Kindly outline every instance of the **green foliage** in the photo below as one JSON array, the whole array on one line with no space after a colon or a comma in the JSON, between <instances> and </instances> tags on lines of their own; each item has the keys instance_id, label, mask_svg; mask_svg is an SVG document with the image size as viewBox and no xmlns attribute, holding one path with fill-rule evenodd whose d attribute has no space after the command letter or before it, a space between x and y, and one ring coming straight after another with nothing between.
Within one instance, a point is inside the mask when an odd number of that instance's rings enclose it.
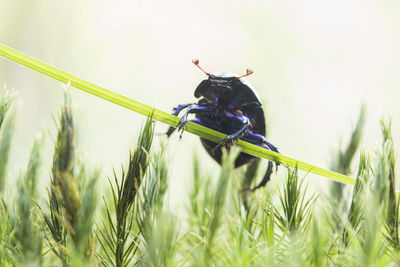
<instances>
[{"instance_id":1,"label":"green foliage","mask_svg":"<svg viewBox=\"0 0 400 267\"><path fill-rule=\"evenodd\" d=\"M20 247L20 251L22 262L39 264L41 261L42 237L40 230L40 224L38 219L38 215L35 208L34 201L37 197L37 184L39 180L39 169L41 161L41 156L40 149L42 140L38 139L34 143L26 172L18 182L18 189L16 213L14 221L15 227L15 235Z\"/></svg>"},{"instance_id":2,"label":"green foliage","mask_svg":"<svg viewBox=\"0 0 400 267\"><path fill-rule=\"evenodd\" d=\"M364 126L366 117L366 109L364 105L361 108L359 116L356 124L351 135L349 142L345 149L337 152L337 157L333 158L333 162L331 165L332 170L342 173L348 174L351 173L351 169L350 169L353 158L357 151L361 141ZM335 183L335 185L339 183Z\"/></svg>"},{"instance_id":3,"label":"green foliage","mask_svg":"<svg viewBox=\"0 0 400 267\"><path fill-rule=\"evenodd\" d=\"M133 153L131 152L129 158L129 166L126 173L122 168L122 178L120 183L114 172L114 184L109 180L110 186L112 193L112 210L109 202L105 200L107 219L102 221L102 227L98 229L98 237L102 250L100 254L103 263L112 266L130 266L138 248L138 238L139 232L138 227L135 223L136 215L133 208L136 200L136 197L145 175L150 161L150 149L152 144L154 132L154 127L151 116L149 117L139 137L137 145ZM149 192L154 194L154 191Z\"/></svg>"},{"instance_id":4,"label":"green foliage","mask_svg":"<svg viewBox=\"0 0 400 267\"><path fill-rule=\"evenodd\" d=\"M51 251L58 257L64 266L73 265L89 261L93 256L92 235L91 231L94 221L94 217L96 205L96 191L95 183L99 174L96 170L90 174L87 173L83 165L79 166L76 162L75 157L74 130L72 114L69 97L66 93L65 99L65 103L61 111L60 121L54 153L50 188L48 195L48 201L50 214L43 213L43 217L46 225L50 233L50 236L46 235L46 239Z\"/></svg>"},{"instance_id":5,"label":"green foliage","mask_svg":"<svg viewBox=\"0 0 400 267\"><path fill-rule=\"evenodd\" d=\"M313 181L299 176L297 168L287 168L287 172L280 171L265 188L252 192L247 189L256 182L259 172L269 164L259 159L245 169L233 169L233 162L240 151L233 147L229 153L224 153L222 166L216 171L206 172L196 156L193 162L192 184L187 201L183 193L181 197L183 204L172 207L168 198L169 189L175 185L170 180L167 143L162 141L158 147L153 146L154 124L150 117L143 127L136 146L129 154L129 161L119 175L115 173L104 193L103 202L99 204L96 182L101 175L77 159L74 136L75 132L70 101L67 94L59 119L48 191L47 208L38 207L43 200L38 193L39 171L43 154L40 148L43 139L39 139L34 143L27 167L17 181L16 193L0 194L0 266L9 266L226 266L394 266L400 261L399 226L399 196L396 190L396 158L391 131L390 122L381 122L383 141L378 153L361 152L354 186L349 194L336 195L340 202L333 201L334 193L328 200L320 198L308 187ZM337 166L352 174L351 160L357 152L363 118L359 120L348 147L336 156ZM8 117L3 124L3 130L9 120L12 124L12 117ZM96 212L96 206L100 206L101 212Z\"/></svg>"},{"instance_id":6,"label":"green foliage","mask_svg":"<svg viewBox=\"0 0 400 267\"><path fill-rule=\"evenodd\" d=\"M351 174L351 165L352 161L358 150L359 146L361 142L364 125L365 124L366 110L364 104L361 108L358 120L353 130L349 141L347 145L344 150L339 150L333 160L331 165L331 169L340 173ZM342 231L344 228L342 215L346 213L348 208L348 199L347 195L348 194L344 195L345 190L348 189L345 184L341 183L332 183L330 186L330 192L329 201L332 206L332 209L335 211L332 215L332 222L335 227L337 231Z\"/></svg>"},{"instance_id":7,"label":"green foliage","mask_svg":"<svg viewBox=\"0 0 400 267\"><path fill-rule=\"evenodd\" d=\"M252 182L256 180L257 172L258 169L260 164L260 160L257 159L250 163L245 172L241 187L242 188L241 193L243 204L244 207L248 216L253 216L252 211L258 207L253 206L252 203L251 198L251 194L252 192L248 189L252 188Z\"/></svg>"},{"instance_id":8,"label":"green foliage","mask_svg":"<svg viewBox=\"0 0 400 267\"><path fill-rule=\"evenodd\" d=\"M350 208L347 217L348 225L344 228L342 236L342 242L346 247L350 241L350 232L356 234L359 230L363 219L365 207L364 199L366 198L366 192L371 173L370 172L370 161L369 156L362 152L360 155L359 169L358 170L356 181L353 191Z\"/></svg>"},{"instance_id":9,"label":"green foliage","mask_svg":"<svg viewBox=\"0 0 400 267\"><path fill-rule=\"evenodd\" d=\"M11 95L7 89L5 89L0 99L0 128L2 127L3 123L5 120L9 110L10 110L14 97L15 96Z\"/></svg>"},{"instance_id":10,"label":"green foliage","mask_svg":"<svg viewBox=\"0 0 400 267\"><path fill-rule=\"evenodd\" d=\"M395 158L394 146L392 137L391 132L391 121L387 122L381 121L381 124L383 139L381 159L379 166L380 173L378 177L381 179L388 179L386 184L387 188L387 204L386 227L388 240L397 253L400 251L400 238L399 225L400 221L399 214L400 202L400 198L396 191ZM378 192L382 190L378 190Z\"/></svg>"},{"instance_id":11,"label":"green foliage","mask_svg":"<svg viewBox=\"0 0 400 267\"><path fill-rule=\"evenodd\" d=\"M5 202L3 198L0 198L0 258L0 266L15 266L17 263L20 256L19 252L17 248L17 240L15 236L15 226L13 222L13 216L12 212L8 206Z\"/></svg>"},{"instance_id":12,"label":"green foliage","mask_svg":"<svg viewBox=\"0 0 400 267\"><path fill-rule=\"evenodd\" d=\"M315 195L307 199L305 193L307 189L303 189L303 181L299 182L298 174L297 169L290 170L289 168L287 178L283 192L279 194L280 203L282 207L282 212L280 213L276 209L276 217L280 228L283 232L294 233L298 231L306 231L311 219L311 206L316 199Z\"/></svg>"},{"instance_id":13,"label":"green foliage","mask_svg":"<svg viewBox=\"0 0 400 267\"><path fill-rule=\"evenodd\" d=\"M136 208L137 215L136 219L141 235L140 239L143 245L142 250L144 254L142 261L143 266L176 266L175 247L177 240L177 221L176 217L168 211L164 209L164 200L167 187L168 169L165 159L165 145L161 145L161 151L154 156L152 162L152 169L143 182L138 198Z\"/></svg>"},{"instance_id":14,"label":"green foliage","mask_svg":"<svg viewBox=\"0 0 400 267\"><path fill-rule=\"evenodd\" d=\"M10 110L14 98L5 88L0 99L0 159L0 195L4 191L5 187L6 172L6 168L8 161L10 148L11 146L11 142L14 126L14 116L12 112L10 115Z\"/></svg>"},{"instance_id":15,"label":"green foliage","mask_svg":"<svg viewBox=\"0 0 400 267\"><path fill-rule=\"evenodd\" d=\"M216 186L212 184L210 178L202 181L203 178L200 172L200 168L197 158L194 163L194 172L195 180L190 199L192 211L188 214L194 214L191 220L193 228L191 234L194 238L193 242L196 244L197 249L193 251L194 263L197 266L209 266L215 256L215 243L217 238L217 234L222 225L222 220L226 215L224 211L226 197L229 186L229 181L233 168L233 163L239 151L232 149L228 156L225 152L223 155L223 162Z\"/></svg>"}]
</instances>

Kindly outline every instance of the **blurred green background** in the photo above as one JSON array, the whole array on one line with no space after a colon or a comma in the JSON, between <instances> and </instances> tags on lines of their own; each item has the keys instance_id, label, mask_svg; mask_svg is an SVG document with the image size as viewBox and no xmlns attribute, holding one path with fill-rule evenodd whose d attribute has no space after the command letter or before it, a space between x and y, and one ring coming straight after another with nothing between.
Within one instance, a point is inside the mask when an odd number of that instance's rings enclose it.
<instances>
[{"instance_id":1,"label":"blurred green background","mask_svg":"<svg viewBox=\"0 0 400 267\"><path fill-rule=\"evenodd\" d=\"M0 0L0 42L75 75L146 104L168 112L177 104L195 101L193 91L204 76L190 61L197 57L208 72L232 72L240 74L250 67L255 72L248 79L256 88L265 106L268 128L268 138L284 154L323 167L328 167L342 139L346 141L355 123L362 103L366 103L368 114L362 146L373 152L381 141L379 119L386 115L393 118L393 137L399 152L400 116L400 29L400 3L396 1L321 1L317 0L295 1L108 1ZM46 160L43 169L43 183L47 184L55 135L55 120L63 100L63 86L59 82L2 59L0 63L0 83L17 91L16 108L18 117L10 160L10 178L26 165L33 138L40 131L45 137ZM133 147L144 117L72 88L71 90L78 136L78 149L92 166L101 166L105 178L127 161L129 147ZM171 163L171 193L178 199L191 181L191 167L193 150L200 154L201 162L211 173L219 168L203 150L197 137L186 133L180 143L176 134L172 138L169 148ZM312 183L326 184L325 180L310 175ZM160 133L166 130L167 126L157 123L156 131Z\"/></svg>"}]
</instances>

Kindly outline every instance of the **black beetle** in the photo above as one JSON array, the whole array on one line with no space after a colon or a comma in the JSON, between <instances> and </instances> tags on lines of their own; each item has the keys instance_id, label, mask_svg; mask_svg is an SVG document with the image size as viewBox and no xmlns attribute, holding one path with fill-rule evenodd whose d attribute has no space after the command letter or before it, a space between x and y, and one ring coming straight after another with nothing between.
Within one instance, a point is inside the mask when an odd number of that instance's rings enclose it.
<instances>
[{"instance_id":1,"label":"black beetle","mask_svg":"<svg viewBox=\"0 0 400 267\"><path fill-rule=\"evenodd\" d=\"M202 143L209 155L221 164L222 150L222 146L228 147L232 145L239 139L258 145L278 153L277 148L265 139L266 130L264 114L262 105L254 89L244 78L252 74L252 70L248 69L245 75L239 76L227 73L213 74L208 73L201 68L198 60L191 61L209 77L202 81L195 90L194 96L201 99L197 103L181 104L174 108L172 114L177 116L185 108L187 109L176 127L181 132L180 139L188 121L188 116L191 112L195 114L195 119L190 121L229 135L217 143L201 138ZM255 157L245 153L240 153L235 162L235 168L254 161ZM261 183L251 190L254 190L265 185L269 180L272 173L273 166L270 160L267 171ZM175 131L175 127L170 127L167 133L168 137Z\"/></svg>"}]
</instances>

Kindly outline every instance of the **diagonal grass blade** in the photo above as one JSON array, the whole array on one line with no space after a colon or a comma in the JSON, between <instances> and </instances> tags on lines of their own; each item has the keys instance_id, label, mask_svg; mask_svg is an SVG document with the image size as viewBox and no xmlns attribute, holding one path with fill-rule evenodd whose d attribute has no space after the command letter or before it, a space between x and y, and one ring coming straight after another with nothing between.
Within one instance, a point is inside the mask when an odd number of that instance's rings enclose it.
<instances>
[{"instance_id":1,"label":"diagonal grass blade","mask_svg":"<svg viewBox=\"0 0 400 267\"><path fill-rule=\"evenodd\" d=\"M69 83L74 87L88 93L146 116L153 114L154 119L174 127L178 124L179 118L170 114L131 99L96 85L44 63L29 56L19 52L0 43L0 56L31 69L53 78L64 83ZM351 177L318 167L265 149L255 145L239 140L238 144L241 146L243 152L262 158L275 161L291 167L296 167L299 169L325 177L340 182L350 184L354 184L355 180ZM225 137L226 135L194 123L189 123L187 131L201 137L215 142Z\"/></svg>"}]
</instances>

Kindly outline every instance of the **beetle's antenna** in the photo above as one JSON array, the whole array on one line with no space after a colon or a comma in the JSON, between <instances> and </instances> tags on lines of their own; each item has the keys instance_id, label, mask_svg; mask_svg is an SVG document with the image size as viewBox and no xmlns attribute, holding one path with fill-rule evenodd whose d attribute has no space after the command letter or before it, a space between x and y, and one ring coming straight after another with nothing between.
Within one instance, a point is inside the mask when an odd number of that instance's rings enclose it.
<instances>
[{"instance_id":1,"label":"beetle's antenna","mask_svg":"<svg viewBox=\"0 0 400 267\"><path fill-rule=\"evenodd\" d=\"M199 66L199 60L198 59L194 59L193 61L192 59L192 63L196 65L200 70L204 72L207 76L212 76L203 69Z\"/></svg>"},{"instance_id":2,"label":"beetle's antenna","mask_svg":"<svg viewBox=\"0 0 400 267\"><path fill-rule=\"evenodd\" d=\"M247 69L246 72L247 73L243 75L236 78L236 79L240 80L239 79L250 75L254 73L253 72L251 69Z\"/></svg>"}]
</instances>

